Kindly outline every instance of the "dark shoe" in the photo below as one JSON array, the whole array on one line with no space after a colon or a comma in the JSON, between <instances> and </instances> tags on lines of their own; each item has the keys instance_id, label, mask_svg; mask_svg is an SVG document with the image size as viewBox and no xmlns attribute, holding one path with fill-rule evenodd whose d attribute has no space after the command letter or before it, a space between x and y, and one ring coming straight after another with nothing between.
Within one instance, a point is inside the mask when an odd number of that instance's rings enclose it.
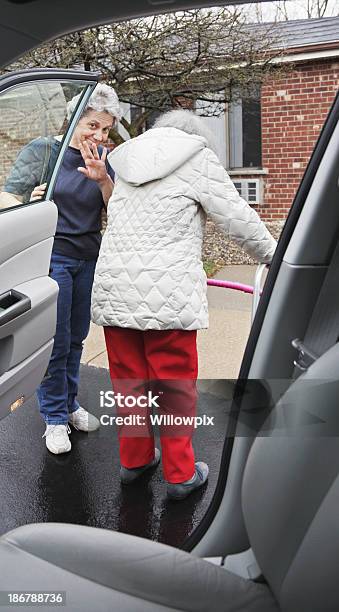
<instances>
[{"instance_id":1,"label":"dark shoe","mask_svg":"<svg viewBox=\"0 0 339 612\"><path fill-rule=\"evenodd\" d=\"M160 450L155 447L155 455L153 460L149 463L143 466L134 468L128 468L121 466L120 471L120 477L121 483L125 484L129 484L133 482L141 476L147 470L157 466L160 461Z\"/></svg>"},{"instance_id":2,"label":"dark shoe","mask_svg":"<svg viewBox=\"0 0 339 612\"><path fill-rule=\"evenodd\" d=\"M181 500L185 498L195 490L199 488L206 482L208 477L209 469L207 464L203 462L196 462L195 464L196 470L194 476L190 480L180 483L167 483L167 493L169 498L177 500Z\"/></svg>"}]
</instances>

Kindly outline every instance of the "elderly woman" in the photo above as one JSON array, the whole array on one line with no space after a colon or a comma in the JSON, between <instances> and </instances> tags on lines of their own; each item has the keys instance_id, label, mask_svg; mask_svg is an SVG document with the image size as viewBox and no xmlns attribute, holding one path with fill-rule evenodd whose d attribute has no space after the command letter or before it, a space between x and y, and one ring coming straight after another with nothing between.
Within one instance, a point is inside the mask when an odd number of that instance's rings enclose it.
<instances>
[{"instance_id":1,"label":"elderly woman","mask_svg":"<svg viewBox=\"0 0 339 612\"><path fill-rule=\"evenodd\" d=\"M115 391L132 389L131 381L158 380L157 390L165 389L163 398L159 395L162 410L166 413L191 415L195 413L196 392L195 385L198 370L196 340L197 329L208 328L208 308L206 292L206 279L201 258L202 241L206 214L248 253L260 262L270 263L277 244L255 211L240 196L212 149L209 135L202 120L188 110L173 110L159 118L152 129L116 148L108 158L116 174L116 185L108 207L108 226L102 244L97 264L92 296L92 320L104 327L111 377ZM163 470L169 498L182 499L207 481L208 465L195 461L191 438L192 428L161 430ZM156 448L146 413L138 428L123 427L119 436L122 483L130 483L159 462L160 453Z\"/></svg>"},{"instance_id":2,"label":"elderly woman","mask_svg":"<svg viewBox=\"0 0 339 612\"><path fill-rule=\"evenodd\" d=\"M50 266L50 276L59 284L56 336L47 374L38 391L40 411L46 425L45 437L48 450L57 455L71 450L69 423L81 431L93 431L99 427L99 420L81 407L77 400L80 362L83 344L89 330L91 292L95 267L101 240L101 215L112 193L114 172L106 160L106 150L102 145L107 141L110 129L121 116L118 98L113 88L100 83L91 96L74 132L60 169L53 194L53 198L58 208L58 219ZM45 192L46 184L37 185L34 170L41 177L39 159L44 156L46 148L46 138L38 138L22 149L4 186L7 203L17 204L19 198L25 197L30 184L31 201L41 198ZM50 138L50 167L52 171L59 148L61 137ZM80 97L76 96L67 105L67 117L71 116Z\"/></svg>"}]
</instances>

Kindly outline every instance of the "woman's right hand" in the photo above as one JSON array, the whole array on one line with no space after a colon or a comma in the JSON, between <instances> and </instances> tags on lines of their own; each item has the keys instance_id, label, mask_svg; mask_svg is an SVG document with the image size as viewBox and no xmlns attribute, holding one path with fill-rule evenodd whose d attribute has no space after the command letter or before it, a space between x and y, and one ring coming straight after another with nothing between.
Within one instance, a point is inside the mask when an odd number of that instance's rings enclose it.
<instances>
[{"instance_id":1,"label":"woman's right hand","mask_svg":"<svg viewBox=\"0 0 339 612\"><path fill-rule=\"evenodd\" d=\"M38 200L43 198L44 196L47 184L48 183L44 183L35 187L31 194L30 201L30 202Z\"/></svg>"}]
</instances>

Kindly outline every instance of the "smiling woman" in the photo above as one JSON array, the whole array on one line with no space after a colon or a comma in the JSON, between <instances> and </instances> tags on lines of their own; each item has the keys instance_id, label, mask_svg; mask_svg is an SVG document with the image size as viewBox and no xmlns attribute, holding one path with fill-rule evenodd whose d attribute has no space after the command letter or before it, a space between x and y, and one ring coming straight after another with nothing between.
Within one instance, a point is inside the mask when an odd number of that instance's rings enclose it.
<instances>
[{"instance_id":1,"label":"smiling woman","mask_svg":"<svg viewBox=\"0 0 339 612\"><path fill-rule=\"evenodd\" d=\"M51 452L58 454L70 451L71 445L68 435L70 431L68 423L83 431L92 431L98 428L99 421L78 404L77 398L80 362L83 342L88 333L90 316L90 300L94 271L101 239L101 212L112 192L114 173L106 161L106 149L102 146L107 140L110 129L120 117L119 102L114 90L106 85L98 85L87 106L72 137L62 165L54 191L54 197L59 212L57 230L52 254L50 275L59 284L57 327L53 351L48 369L48 374L38 390L40 412L46 423L46 446ZM78 101L76 97L68 103L67 115L71 116ZM44 186L40 185L36 191L38 197Z\"/></svg>"}]
</instances>

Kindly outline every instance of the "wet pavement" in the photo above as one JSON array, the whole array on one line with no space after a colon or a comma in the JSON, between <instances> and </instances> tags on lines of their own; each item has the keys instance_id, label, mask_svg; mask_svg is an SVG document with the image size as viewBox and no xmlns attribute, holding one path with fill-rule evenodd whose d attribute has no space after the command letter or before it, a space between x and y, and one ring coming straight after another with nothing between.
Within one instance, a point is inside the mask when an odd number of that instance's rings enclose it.
<instances>
[{"instance_id":1,"label":"wet pavement","mask_svg":"<svg viewBox=\"0 0 339 612\"><path fill-rule=\"evenodd\" d=\"M212 392L210 380L205 391L199 393L198 413L214 417L214 427L198 427L194 440L196 459L206 461L210 468L209 483L182 502L168 501L160 467L141 477L140 481L128 487L121 487L119 479L119 463L116 431L114 427L101 427L99 431L87 435L73 430L71 435L72 451L66 455L56 456L49 453L41 437L44 431L44 425L40 417L35 398L31 398L22 408L0 422L0 534L27 523L46 522L61 522L79 524L115 530L155 540L180 547L202 519L211 501L216 485L227 422L227 404L224 398ZM99 406L99 392L111 388L107 370L82 365L79 400L82 406L99 416L103 411Z\"/></svg>"}]
</instances>

